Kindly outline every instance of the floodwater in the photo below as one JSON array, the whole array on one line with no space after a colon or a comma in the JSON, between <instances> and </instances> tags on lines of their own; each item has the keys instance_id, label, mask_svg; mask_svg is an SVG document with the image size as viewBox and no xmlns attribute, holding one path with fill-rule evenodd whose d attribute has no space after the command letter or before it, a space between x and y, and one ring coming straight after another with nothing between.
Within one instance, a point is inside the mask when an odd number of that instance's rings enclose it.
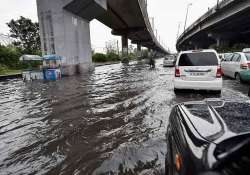
<instances>
[{"instance_id":1,"label":"floodwater","mask_svg":"<svg viewBox=\"0 0 250 175\"><path fill-rule=\"evenodd\" d=\"M169 114L173 105L180 102L219 97L218 95L189 93L176 96L173 91L173 68L163 68L162 59L158 59L155 69L151 69L142 62L134 62L127 66L119 64L97 67L93 73L83 76L66 77L62 80L54 82L35 82L25 83L19 79L0 82L0 175L7 175L36 174L87 175L137 174L141 175L152 174L159 175L164 174L164 157L166 153L165 133L167 127ZM227 99L250 100L247 96L248 87L230 79L225 79L223 91L221 97Z\"/></svg>"}]
</instances>

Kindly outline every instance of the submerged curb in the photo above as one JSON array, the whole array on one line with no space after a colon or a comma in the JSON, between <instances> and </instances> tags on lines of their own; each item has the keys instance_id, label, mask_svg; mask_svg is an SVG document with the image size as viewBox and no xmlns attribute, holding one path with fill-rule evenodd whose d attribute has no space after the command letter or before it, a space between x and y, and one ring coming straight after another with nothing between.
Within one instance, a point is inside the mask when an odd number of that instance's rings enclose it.
<instances>
[{"instance_id":1,"label":"submerged curb","mask_svg":"<svg viewBox=\"0 0 250 175\"><path fill-rule=\"evenodd\" d=\"M3 81L9 79L21 78L22 76L22 74L20 73L16 74L4 75L0 75L0 81Z\"/></svg>"}]
</instances>

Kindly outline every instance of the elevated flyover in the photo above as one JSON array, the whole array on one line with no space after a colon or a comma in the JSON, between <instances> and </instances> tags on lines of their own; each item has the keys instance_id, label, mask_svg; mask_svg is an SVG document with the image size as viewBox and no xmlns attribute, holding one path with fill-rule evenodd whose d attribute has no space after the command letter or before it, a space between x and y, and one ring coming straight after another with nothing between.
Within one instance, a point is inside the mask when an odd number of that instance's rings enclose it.
<instances>
[{"instance_id":1,"label":"elevated flyover","mask_svg":"<svg viewBox=\"0 0 250 175\"><path fill-rule=\"evenodd\" d=\"M250 9L250 0L223 0L217 5L211 9L196 21L188 28L184 32L177 40L177 50L182 50L204 48L208 48L210 45L215 44L218 46L224 45L227 46L231 46L237 43L243 43L250 44Z\"/></svg>"},{"instance_id":2,"label":"elevated flyover","mask_svg":"<svg viewBox=\"0 0 250 175\"><path fill-rule=\"evenodd\" d=\"M128 53L128 39L132 40L132 43L138 45L138 50L140 50L142 46L146 47L151 50L159 53L166 54L167 52L159 42L156 37L150 23L147 11L147 7L146 0L62 0L37 0L39 22L40 28L40 32L42 43L42 49L44 54L57 54L63 56L65 59L64 65L68 67L80 64L80 69L86 69L91 63L91 48L89 26L89 22L94 19L96 19L105 25L111 28L113 35L118 35L122 37L122 50L124 58ZM68 70L64 72L72 72L72 70Z\"/></svg>"}]
</instances>

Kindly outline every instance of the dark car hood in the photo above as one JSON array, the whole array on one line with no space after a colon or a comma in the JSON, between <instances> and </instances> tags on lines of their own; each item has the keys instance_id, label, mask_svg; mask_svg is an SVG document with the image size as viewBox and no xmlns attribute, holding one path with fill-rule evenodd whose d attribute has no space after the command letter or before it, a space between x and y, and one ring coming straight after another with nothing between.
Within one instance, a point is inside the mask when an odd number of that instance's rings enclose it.
<instances>
[{"instance_id":1,"label":"dark car hood","mask_svg":"<svg viewBox=\"0 0 250 175\"><path fill-rule=\"evenodd\" d=\"M241 133L250 131L250 103L236 102L225 102L223 106L214 107L215 109L221 117L225 122L228 129L234 133L240 134Z\"/></svg>"},{"instance_id":2,"label":"dark car hood","mask_svg":"<svg viewBox=\"0 0 250 175\"><path fill-rule=\"evenodd\" d=\"M236 135L247 132L250 132L250 103L246 102L235 102L229 101L213 100L211 101L208 100L200 102L191 102L185 103L182 107L185 112L189 116L189 119L193 124L199 134L203 137L210 141L213 141L224 135Z\"/></svg>"}]
</instances>

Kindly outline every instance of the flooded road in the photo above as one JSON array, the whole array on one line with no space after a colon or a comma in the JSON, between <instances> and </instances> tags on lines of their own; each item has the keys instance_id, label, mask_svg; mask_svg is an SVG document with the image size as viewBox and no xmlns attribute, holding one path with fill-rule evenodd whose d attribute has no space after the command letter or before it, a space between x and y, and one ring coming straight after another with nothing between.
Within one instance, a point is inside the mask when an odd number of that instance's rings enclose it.
<instances>
[{"instance_id":1,"label":"flooded road","mask_svg":"<svg viewBox=\"0 0 250 175\"><path fill-rule=\"evenodd\" d=\"M39 82L25 83L18 79L0 82L0 175L43 174L77 175L81 174L88 175L136 174L140 175L149 174L164 175L164 158L166 151L165 134L168 122L168 117L173 105L180 102L210 98L221 97L217 95L187 93L176 96L173 91L174 68L163 68L162 59L157 60L156 69L151 69L142 62L134 62L127 66L120 64L97 67L95 71L89 75L82 76L68 77L56 82ZM230 79L225 79L221 98L230 99L247 100L248 87Z\"/></svg>"}]
</instances>

